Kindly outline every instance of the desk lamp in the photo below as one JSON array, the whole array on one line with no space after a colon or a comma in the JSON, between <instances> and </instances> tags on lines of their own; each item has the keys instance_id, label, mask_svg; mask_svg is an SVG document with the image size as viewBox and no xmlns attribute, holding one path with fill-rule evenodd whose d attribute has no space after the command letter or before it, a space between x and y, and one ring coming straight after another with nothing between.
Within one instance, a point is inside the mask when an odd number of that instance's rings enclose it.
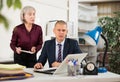
<instances>
[{"instance_id":1,"label":"desk lamp","mask_svg":"<svg viewBox=\"0 0 120 82\"><path fill-rule=\"evenodd\" d=\"M102 67L100 67L98 68L98 72L101 73L107 72L107 69L105 67L105 61L106 55L108 48L108 44L107 39L103 36L104 35L100 33L102 32L102 28L99 26L96 27L96 28L92 30L87 32L85 35L85 37L84 37L86 41L90 44L94 46L98 44L99 38L101 34L101 37L102 37L105 42L105 46L106 44L104 52L103 57Z\"/></svg>"}]
</instances>

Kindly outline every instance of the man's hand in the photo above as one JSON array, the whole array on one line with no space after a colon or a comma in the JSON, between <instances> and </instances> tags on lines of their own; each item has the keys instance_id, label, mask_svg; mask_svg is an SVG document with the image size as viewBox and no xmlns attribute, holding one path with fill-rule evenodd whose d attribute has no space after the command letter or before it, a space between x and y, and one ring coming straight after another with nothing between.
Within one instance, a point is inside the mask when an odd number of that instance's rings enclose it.
<instances>
[{"instance_id":1,"label":"man's hand","mask_svg":"<svg viewBox=\"0 0 120 82\"><path fill-rule=\"evenodd\" d=\"M36 63L34 66L35 69L42 69L43 67L42 63Z\"/></svg>"},{"instance_id":2,"label":"man's hand","mask_svg":"<svg viewBox=\"0 0 120 82\"><path fill-rule=\"evenodd\" d=\"M52 63L52 67L58 67L61 63L60 62L56 62L56 61Z\"/></svg>"}]
</instances>

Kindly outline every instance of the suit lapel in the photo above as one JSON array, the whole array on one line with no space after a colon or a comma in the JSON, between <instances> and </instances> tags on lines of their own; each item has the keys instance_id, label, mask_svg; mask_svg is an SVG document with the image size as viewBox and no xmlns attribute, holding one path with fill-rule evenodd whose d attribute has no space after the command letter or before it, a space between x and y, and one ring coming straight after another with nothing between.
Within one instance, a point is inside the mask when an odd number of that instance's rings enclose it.
<instances>
[{"instance_id":1,"label":"suit lapel","mask_svg":"<svg viewBox=\"0 0 120 82\"><path fill-rule=\"evenodd\" d=\"M55 58L55 54L56 50L55 52L56 45L55 44L55 40L54 38L51 44L51 48L50 46L51 50L50 48L50 54L53 60L57 59Z\"/></svg>"}]
</instances>

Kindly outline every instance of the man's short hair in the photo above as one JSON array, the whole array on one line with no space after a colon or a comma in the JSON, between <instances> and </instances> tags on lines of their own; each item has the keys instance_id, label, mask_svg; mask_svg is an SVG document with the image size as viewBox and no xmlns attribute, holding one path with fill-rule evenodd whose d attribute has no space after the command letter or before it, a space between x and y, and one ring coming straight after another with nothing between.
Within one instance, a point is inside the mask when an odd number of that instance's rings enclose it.
<instances>
[{"instance_id":1,"label":"man's short hair","mask_svg":"<svg viewBox=\"0 0 120 82\"><path fill-rule=\"evenodd\" d=\"M61 20L57 20L57 23L56 21L55 26L58 24L67 25L67 23L65 21Z\"/></svg>"}]
</instances>

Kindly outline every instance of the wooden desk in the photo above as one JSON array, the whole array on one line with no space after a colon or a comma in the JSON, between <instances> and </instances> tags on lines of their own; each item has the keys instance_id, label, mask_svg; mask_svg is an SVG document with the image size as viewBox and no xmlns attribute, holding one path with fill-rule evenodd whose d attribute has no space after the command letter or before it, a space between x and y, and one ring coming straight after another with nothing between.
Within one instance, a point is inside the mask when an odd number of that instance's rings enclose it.
<instances>
[{"instance_id":1,"label":"wooden desk","mask_svg":"<svg viewBox=\"0 0 120 82\"><path fill-rule=\"evenodd\" d=\"M120 75L109 72L103 73L101 73L97 75L88 75L84 76L86 75L71 76L64 76L60 75L62 76L58 75L52 75L37 73L33 72L33 69L31 68L24 70L35 75L34 76L33 78L29 78L22 80L17 80L17 82L120 82ZM9 81L12 82L16 82L16 80L12 80L14 81ZM7 80L6 82L8 82Z\"/></svg>"}]
</instances>

